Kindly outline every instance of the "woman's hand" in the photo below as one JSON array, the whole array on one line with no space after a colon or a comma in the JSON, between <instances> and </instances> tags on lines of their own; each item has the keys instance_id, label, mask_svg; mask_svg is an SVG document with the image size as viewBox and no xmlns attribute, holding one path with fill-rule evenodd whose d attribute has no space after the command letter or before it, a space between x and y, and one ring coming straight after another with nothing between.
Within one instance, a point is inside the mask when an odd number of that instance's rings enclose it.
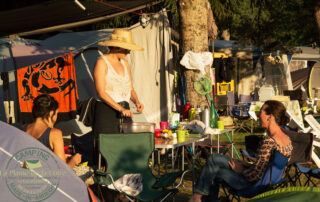
<instances>
[{"instance_id":1,"label":"woman's hand","mask_svg":"<svg viewBox=\"0 0 320 202\"><path fill-rule=\"evenodd\" d=\"M77 153L71 157L69 157L71 158L67 160L67 163L70 168L72 168L78 164L82 163L81 162L81 154Z\"/></svg>"},{"instance_id":2,"label":"woman's hand","mask_svg":"<svg viewBox=\"0 0 320 202\"><path fill-rule=\"evenodd\" d=\"M131 117L132 119L133 115L133 112L130 110L126 109L122 109L121 112L122 116L127 117Z\"/></svg>"},{"instance_id":3,"label":"woman's hand","mask_svg":"<svg viewBox=\"0 0 320 202\"><path fill-rule=\"evenodd\" d=\"M231 159L228 163L232 169L234 171L239 174L241 174L243 170L243 165L242 161L241 161L237 159Z\"/></svg>"},{"instance_id":4,"label":"woman's hand","mask_svg":"<svg viewBox=\"0 0 320 202\"><path fill-rule=\"evenodd\" d=\"M138 112L142 112L144 108L144 105L140 103L138 103L137 105L136 103L137 111Z\"/></svg>"},{"instance_id":5,"label":"woman's hand","mask_svg":"<svg viewBox=\"0 0 320 202\"><path fill-rule=\"evenodd\" d=\"M77 153L75 155L71 157L71 159L75 164L76 165L80 163L81 163L82 158L81 154Z\"/></svg>"}]
</instances>

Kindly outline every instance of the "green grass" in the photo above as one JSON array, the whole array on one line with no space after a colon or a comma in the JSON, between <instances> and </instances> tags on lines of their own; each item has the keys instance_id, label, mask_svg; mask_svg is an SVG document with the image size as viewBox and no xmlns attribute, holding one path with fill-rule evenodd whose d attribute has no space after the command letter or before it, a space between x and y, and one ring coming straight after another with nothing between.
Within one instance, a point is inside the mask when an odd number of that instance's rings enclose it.
<instances>
[{"instance_id":1,"label":"green grass","mask_svg":"<svg viewBox=\"0 0 320 202\"><path fill-rule=\"evenodd\" d=\"M179 202L186 201L189 199L192 194L192 177L191 172L190 174L186 176L183 186L179 187L179 192L176 196L175 201ZM240 150L241 148L245 148L245 136L250 135L252 135L248 133L234 133L234 138L235 146L240 155ZM206 163L206 158L202 156L197 156L197 160L195 165L195 169L196 175L197 176L200 174L202 166ZM229 142L225 134L220 136L220 141L223 142ZM164 173L164 165L162 164L160 168L161 173ZM303 176L300 178L302 182L303 184L307 178ZM261 135L264 133L260 131L257 132L253 134L256 135ZM219 196L225 196L221 188L220 191ZM294 173L293 169L291 169L289 174L293 175ZM247 201L247 199L241 197L241 201ZM316 166L317 165L313 164L309 167L315 168ZM190 163L185 166L190 168L191 164ZM319 180L315 180L316 184L320 182ZM226 155L230 155L230 152L226 152ZM167 167L168 170L171 171L171 167ZM173 199L169 199L166 201L170 201ZM224 149L220 151L224 152ZM233 157L236 157L235 153ZM231 139L231 133L230 135L229 133L230 137Z\"/></svg>"}]
</instances>

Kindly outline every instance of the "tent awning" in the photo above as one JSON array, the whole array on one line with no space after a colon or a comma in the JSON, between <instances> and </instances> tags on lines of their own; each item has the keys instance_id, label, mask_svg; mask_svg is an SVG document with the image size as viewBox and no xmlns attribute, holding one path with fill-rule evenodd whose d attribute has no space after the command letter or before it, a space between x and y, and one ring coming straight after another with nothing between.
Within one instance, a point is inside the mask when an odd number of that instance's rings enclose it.
<instances>
[{"instance_id":1,"label":"tent awning","mask_svg":"<svg viewBox=\"0 0 320 202\"><path fill-rule=\"evenodd\" d=\"M12 35L16 35L23 36L37 34L80 26L101 21L126 13L142 9L148 6L162 2L164 0L138 0L108 1L109 5L101 3L97 1L79 1L85 6L86 10L82 10L73 0L57 0L55 1L48 1L31 6L7 11L1 11L0 14L0 37ZM110 6L111 4L115 6Z\"/></svg>"}]
</instances>

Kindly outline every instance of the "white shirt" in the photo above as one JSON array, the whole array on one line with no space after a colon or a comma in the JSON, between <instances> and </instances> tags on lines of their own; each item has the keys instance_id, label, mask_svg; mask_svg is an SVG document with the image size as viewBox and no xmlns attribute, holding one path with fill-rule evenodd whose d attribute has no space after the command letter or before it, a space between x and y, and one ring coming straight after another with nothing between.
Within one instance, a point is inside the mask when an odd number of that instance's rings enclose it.
<instances>
[{"instance_id":1,"label":"white shirt","mask_svg":"<svg viewBox=\"0 0 320 202\"><path fill-rule=\"evenodd\" d=\"M106 82L105 91L108 94L118 103L124 101L128 102L130 101L131 93L131 83L128 72L127 73L127 68L123 60L120 60L125 70L124 76L119 75L114 69L110 63L105 56L102 56L105 61L107 65L107 73L105 77Z\"/></svg>"}]
</instances>

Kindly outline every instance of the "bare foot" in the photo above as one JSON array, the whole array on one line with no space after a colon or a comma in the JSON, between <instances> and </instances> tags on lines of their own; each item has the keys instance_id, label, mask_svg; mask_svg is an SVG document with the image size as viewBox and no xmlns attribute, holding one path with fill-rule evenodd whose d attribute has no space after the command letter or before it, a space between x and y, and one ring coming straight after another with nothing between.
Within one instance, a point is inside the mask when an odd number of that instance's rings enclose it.
<instances>
[{"instance_id":1,"label":"bare foot","mask_svg":"<svg viewBox=\"0 0 320 202\"><path fill-rule=\"evenodd\" d=\"M190 198L188 202L201 202L202 195L195 193L194 193L191 198Z\"/></svg>"},{"instance_id":2,"label":"bare foot","mask_svg":"<svg viewBox=\"0 0 320 202\"><path fill-rule=\"evenodd\" d=\"M129 202L129 199L127 198L126 197L124 194L120 194L119 197L119 201L124 202Z\"/></svg>"}]
</instances>

